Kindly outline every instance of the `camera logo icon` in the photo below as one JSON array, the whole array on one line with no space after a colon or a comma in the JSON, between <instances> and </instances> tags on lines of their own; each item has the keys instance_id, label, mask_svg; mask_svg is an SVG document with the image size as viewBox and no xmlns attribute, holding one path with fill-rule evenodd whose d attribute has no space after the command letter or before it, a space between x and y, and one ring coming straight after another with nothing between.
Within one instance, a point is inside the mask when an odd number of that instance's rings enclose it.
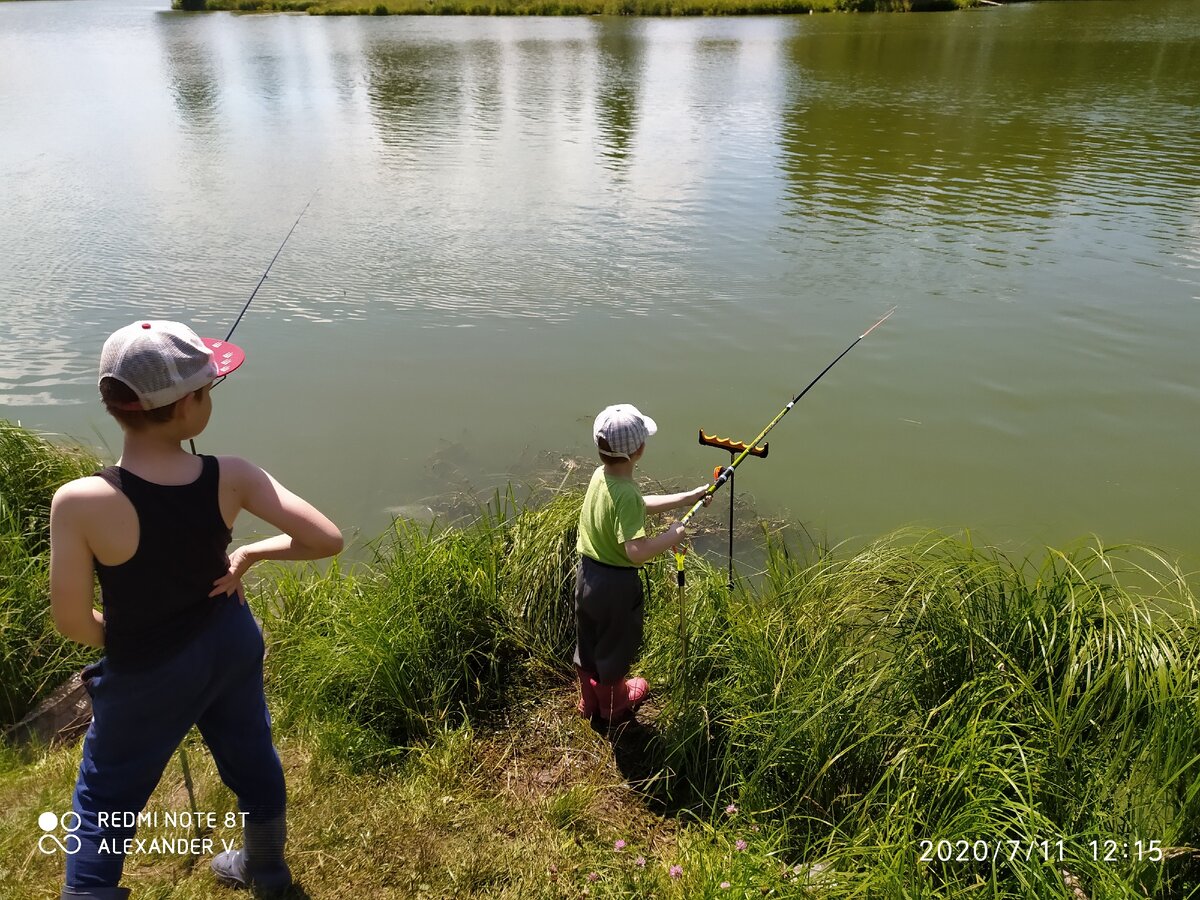
<instances>
[{"instance_id":1,"label":"camera logo icon","mask_svg":"<svg viewBox=\"0 0 1200 900\"><path fill-rule=\"evenodd\" d=\"M60 851L67 855L74 855L81 849L82 841L75 833L81 827L81 818L75 811L67 811L61 817L52 812L44 812L38 818L38 824L43 832L38 841L38 847L43 854L53 854ZM60 829L64 833L61 839L58 833Z\"/></svg>"}]
</instances>

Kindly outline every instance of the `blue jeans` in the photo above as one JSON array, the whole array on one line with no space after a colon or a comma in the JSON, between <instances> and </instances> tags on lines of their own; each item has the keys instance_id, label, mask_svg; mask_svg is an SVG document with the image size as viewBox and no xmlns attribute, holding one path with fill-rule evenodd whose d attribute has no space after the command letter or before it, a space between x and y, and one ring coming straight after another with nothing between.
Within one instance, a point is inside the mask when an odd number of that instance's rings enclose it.
<instances>
[{"instance_id":1,"label":"blue jeans","mask_svg":"<svg viewBox=\"0 0 1200 900\"><path fill-rule=\"evenodd\" d=\"M272 742L270 720L263 691L263 638L249 610L234 597L213 599L219 606L198 633L174 657L145 671L113 672L105 658L84 670L84 681L93 703L93 720L86 735L72 807L80 818L80 851L67 857L66 885L74 889L118 886L126 858L119 848L136 833L136 827L99 826L98 813L141 813L178 745L195 724L213 755L222 780L235 794L248 822L267 822L282 815L286 804L283 770Z\"/></svg>"}]
</instances>

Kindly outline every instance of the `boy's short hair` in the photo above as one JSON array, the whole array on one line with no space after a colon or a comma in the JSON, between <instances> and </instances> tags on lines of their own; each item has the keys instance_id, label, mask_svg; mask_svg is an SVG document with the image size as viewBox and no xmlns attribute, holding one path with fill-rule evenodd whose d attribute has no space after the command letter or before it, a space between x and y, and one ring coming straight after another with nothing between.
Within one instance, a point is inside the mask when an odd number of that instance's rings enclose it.
<instances>
[{"instance_id":1,"label":"boy's short hair","mask_svg":"<svg viewBox=\"0 0 1200 900\"><path fill-rule=\"evenodd\" d=\"M611 448L606 439L598 436L596 442L598 449L598 456L603 463L610 464L625 462L629 460L630 456L621 456L615 455L611 452Z\"/></svg>"},{"instance_id":2,"label":"boy's short hair","mask_svg":"<svg viewBox=\"0 0 1200 900\"><path fill-rule=\"evenodd\" d=\"M154 424L162 424L173 420L179 400L163 406L148 410L128 408L137 403L138 398L134 391L122 382L111 376L100 379L99 387L101 398L107 412L123 426L134 431L142 431ZM199 388L194 393L198 395L204 388Z\"/></svg>"}]
</instances>

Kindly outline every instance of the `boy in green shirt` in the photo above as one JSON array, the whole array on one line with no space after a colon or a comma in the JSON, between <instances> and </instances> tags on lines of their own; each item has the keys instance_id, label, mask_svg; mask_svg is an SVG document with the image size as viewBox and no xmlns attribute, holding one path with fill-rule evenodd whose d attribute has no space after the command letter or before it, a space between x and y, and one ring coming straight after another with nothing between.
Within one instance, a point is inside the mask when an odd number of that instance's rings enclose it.
<instances>
[{"instance_id":1,"label":"boy in green shirt","mask_svg":"<svg viewBox=\"0 0 1200 900\"><path fill-rule=\"evenodd\" d=\"M606 407L595 419L593 435L603 465L595 470L585 496L579 522L577 548L580 554L576 592L577 645L574 660L581 691L579 714L610 726L629 720L649 689L644 678L625 680L643 638L644 594L638 572L641 565L659 554L680 544L686 537L683 525L676 522L660 535L648 536L645 529L646 513L689 507L706 494L707 484L686 493L643 497L633 479L634 467L644 454L646 438L658 430L655 422L628 403Z\"/></svg>"}]
</instances>

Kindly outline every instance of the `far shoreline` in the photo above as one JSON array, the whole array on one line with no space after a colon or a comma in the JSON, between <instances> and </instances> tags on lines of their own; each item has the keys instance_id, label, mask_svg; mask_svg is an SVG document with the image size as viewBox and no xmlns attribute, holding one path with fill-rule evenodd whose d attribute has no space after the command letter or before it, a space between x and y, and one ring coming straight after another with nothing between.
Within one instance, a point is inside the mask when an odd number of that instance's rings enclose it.
<instances>
[{"instance_id":1,"label":"far shoreline","mask_svg":"<svg viewBox=\"0 0 1200 900\"><path fill-rule=\"evenodd\" d=\"M831 12L934 12L1000 6L1027 0L831 0L172 0L172 9L182 11L279 12L306 13L310 15L376 15L493 16L592 16L675 17L771 15L800 15Z\"/></svg>"}]
</instances>

